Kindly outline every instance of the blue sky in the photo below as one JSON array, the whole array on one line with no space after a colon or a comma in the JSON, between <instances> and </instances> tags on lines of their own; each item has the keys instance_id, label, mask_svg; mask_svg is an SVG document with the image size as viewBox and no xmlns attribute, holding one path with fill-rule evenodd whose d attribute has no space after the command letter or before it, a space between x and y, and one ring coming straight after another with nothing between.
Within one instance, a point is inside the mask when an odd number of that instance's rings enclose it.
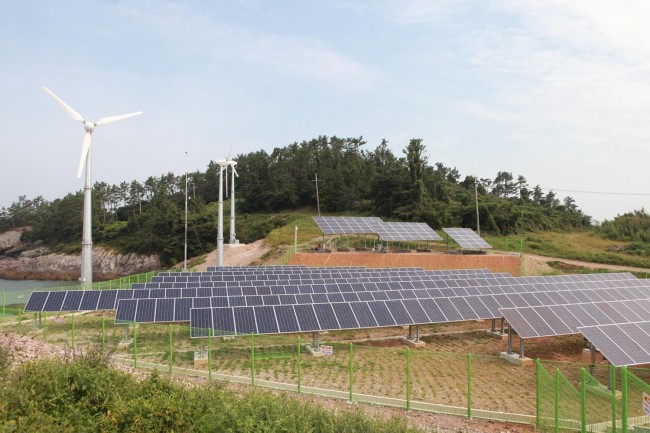
<instances>
[{"instance_id":1,"label":"blue sky","mask_svg":"<svg viewBox=\"0 0 650 433\"><path fill-rule=\"evenodd\" d=\"M97 129L93 137L93 179L113 183L165 173L204 169L209 161L233 154L278 147L322 135L365 138L371 150L385 137L398 155L412 137L424 139L430 163L441 162L466 174L494 178L499 170L525 175L530 184L554 189L560 197L571 195L582 209L599 220L650 205L650 44L650 3L643 1L436 1L402 0L304 2L272 1L60 0L0 2L0 139L2 143L0 206L9 206L19 195L42 196L50 200L82 188L84 182L75 175L84 130L40 89L44 84L89 120L142 110L144 115ZM615 193L590 194L565 190Z\"/></svg>"}]
</instances>

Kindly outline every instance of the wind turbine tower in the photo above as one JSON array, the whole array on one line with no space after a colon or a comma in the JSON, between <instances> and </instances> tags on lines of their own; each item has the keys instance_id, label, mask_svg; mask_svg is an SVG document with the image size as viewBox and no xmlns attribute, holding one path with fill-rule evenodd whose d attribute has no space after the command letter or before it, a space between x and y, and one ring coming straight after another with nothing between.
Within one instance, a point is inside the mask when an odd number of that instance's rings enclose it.
<instances>
[{"instance_id":1,"label":"wind turbine tower","mask_svg":"<svg viewBox=\"0 0 650 433\"><path fill-rule=\"evenodd\" d=\"M78 168L77 177L80 178L85 164L85 176L83 218L82 250L81 257L81 275L80 280L83 289L91 288L93 280L92 273L92 227L91 202L92 180L91 174L92 162L91 154L92 150L91 142L93 133L96 127L106 125L124 119L142 114L142 112L137 112L121 115L102 118L96 122L87 121L83 117L47 88L43 86L43 90L48 94L75 120L82 122L85 130L85 134L83 140L80 160Z\"/></svg>"},{"instance_id":2,"label":"wind turbine tower","mask_svg":"<svg viewBox=\"0 0 650 433\"><path fill-rule=\"evenodd\" d=\"M229 243L232 245L239 243L236 238L235 225L235 176L239 177L235 167L237 164L237 162L233 160L229 160L228 163L232 170L231 193L231 198L230 196L231 204L230 227L230 239Z\"/></svg>"},{"instance_id":3,"label":"wind turbine tower","mask_svg":"<svg viewBox=\"0 0 650 433\"><path fill-rule=\"evenodd\" d=\"M224 159L216 161L219 166L219 190L218 213L218 223L217 246L217 266L222 267L224 262L223 257L224 253L223 252L223 185L223 174L226 169L228 165L228 161Z\"/></svg>"}]
</instances>

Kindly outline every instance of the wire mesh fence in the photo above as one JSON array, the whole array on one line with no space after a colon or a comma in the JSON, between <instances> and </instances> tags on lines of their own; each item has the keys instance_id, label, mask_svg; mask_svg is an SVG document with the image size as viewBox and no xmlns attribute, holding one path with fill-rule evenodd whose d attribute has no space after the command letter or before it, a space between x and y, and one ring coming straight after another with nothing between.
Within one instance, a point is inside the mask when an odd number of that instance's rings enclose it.
<instances>
[{"instance_id":1,"label":"wire mesh fence","mask_svg":"<svg viewBox=\"0 0 650 433\"><path fill-rule=\"evenodd\" d=\"M650 425L650 419L644 408L650 412L650 369L615 369L603 363L593 365L573 362L539 361L534 365L513 365L495 356L434 351L430 348L407 347L398 339L353 343L337 341L326 334L225 336L211 330L204 330L205 338L191 338L191 329L187 325L118 323L109 314L93 313L24 315L7 327L12 330L75 351L83 351L87 346L98 345L112 351L117 362L141 368L158 370L342 399L466 417L535 424L542 431L621 432Z\"/></svg>"}]
</instances>

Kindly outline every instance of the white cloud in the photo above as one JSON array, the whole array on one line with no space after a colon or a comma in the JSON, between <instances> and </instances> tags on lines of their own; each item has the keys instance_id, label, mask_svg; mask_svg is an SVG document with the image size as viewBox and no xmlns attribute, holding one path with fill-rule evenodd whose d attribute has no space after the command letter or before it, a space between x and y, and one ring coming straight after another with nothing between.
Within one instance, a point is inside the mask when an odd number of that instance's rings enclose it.
<instances>
[{"instance_id":1,"label":"white cloud","mask_svg":"<svg viewBox=\"0 0 650 433\"><path fill-rule=\"evenodd\" d=\"M130 0L120 4L119 11L148 24L154 31L159 30L164 36L174 42L176 49L220 59L243 59L293 75L330 83L347 87L364 87L380 76L378 72L347 55L312 39L302 36L289 36L265 32L251 27L233 25L219 20L218 13L194 10L189 4L170 2L154 2L147 1L135 2Z\"/></svg>"}]
</instances>

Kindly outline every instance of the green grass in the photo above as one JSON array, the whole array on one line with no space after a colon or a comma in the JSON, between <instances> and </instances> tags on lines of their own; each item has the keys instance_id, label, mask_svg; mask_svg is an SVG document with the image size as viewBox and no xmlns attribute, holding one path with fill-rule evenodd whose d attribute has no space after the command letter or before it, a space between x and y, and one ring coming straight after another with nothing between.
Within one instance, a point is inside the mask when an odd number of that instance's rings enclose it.
<instances>
[{"instance_id":1,"label":"green grass","mask_svg":"<svg viewBox=\"0 0 650 433\"><path fill-rule=\"evenodd\" d=\"M624 249L630 242L608 240L591 231L581 231L570 233L544 232L527 233L521 236L507 237L499 237L487 235L483 236L496 250L519 252L523 240L523 253L530 253L544 256L578 260L587 262L646 268L650 269L650 258L625 253Z\"/></svg>"}]
</instances>

